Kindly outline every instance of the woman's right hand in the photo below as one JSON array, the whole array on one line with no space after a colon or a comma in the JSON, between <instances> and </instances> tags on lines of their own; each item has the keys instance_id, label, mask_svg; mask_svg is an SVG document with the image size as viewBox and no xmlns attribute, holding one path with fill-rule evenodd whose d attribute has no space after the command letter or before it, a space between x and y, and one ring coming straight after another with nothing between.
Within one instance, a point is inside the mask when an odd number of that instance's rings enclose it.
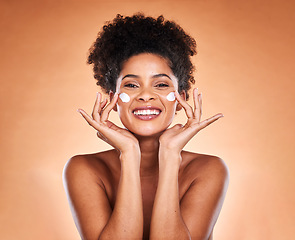
<instances>
[{"instance_id":1,"label":"woman's right hand","mask_svg":"<svg viewBox=\"0 0 295 240\"><path fill-rule=\"evenodd\" d=\"M120 151L121 154L125 153L129 153L133 151L140 151L138 141L132 133L125 129L119 127L115 125L115 124L108 120L109 114L116 104L118 100L118 93L115 93L112 99L107 106L107 99L101 101L102 96L101 93L97 93L97 95L91 118L83 109L78 109L78 111L84 118L88 123L92 127L97 130L97 136L104 141L108 143L115 148Z\"/></svg>"}]
</instances>

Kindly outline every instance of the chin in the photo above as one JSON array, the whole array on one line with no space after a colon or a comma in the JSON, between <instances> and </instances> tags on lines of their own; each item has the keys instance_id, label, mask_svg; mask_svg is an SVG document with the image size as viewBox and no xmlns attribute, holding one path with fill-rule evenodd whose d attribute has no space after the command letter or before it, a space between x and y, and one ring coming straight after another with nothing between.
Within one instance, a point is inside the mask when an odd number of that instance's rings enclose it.
<instances>
[{"instance_id":1,"label":"chin","mask_svg":"<svg viewBox=\"0 0 295 240\"><path fill-rule=\"evenodd\" d=\"M128 128L130 132L137 136L148 137L157 137L161 135L168 127L168 126L165 128L161 128L155 129L155 126L150 126L152 127L145 126L147 127L133 128Z\"/></svg>"},{"instance_id":2,"label":"chin","mask_svg":"<svg viewBox=\"0 0 295 240\"><path fill-rule=\"evenodd\" d=\"M125 127L126 128L135 135L137 136L148 137L157 137L161 135L170 125L172 122L173 118L171 117L169 118L167 117L163 119L159 118L157 118L150 120L139 120L136 118L125 117L120 116L120 119L122 123Z\"/></svg>"}]
</instances>

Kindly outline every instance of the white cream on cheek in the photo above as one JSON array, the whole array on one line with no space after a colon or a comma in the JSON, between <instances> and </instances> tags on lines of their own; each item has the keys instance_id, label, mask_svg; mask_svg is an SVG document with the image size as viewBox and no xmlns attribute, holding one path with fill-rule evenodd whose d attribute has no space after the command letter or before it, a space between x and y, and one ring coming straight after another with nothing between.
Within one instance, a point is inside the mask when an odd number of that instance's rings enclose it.
<instances>
[{"instance_id":1,"label":"white cream on cheek","mask_svg":"<svg viewBox=\"0 0 295 240\"><path fill-rule=\"evenodd\" d=\"M174 101L175 100L175 96L174 92L170 92L166 97L167 100L170 101Z\"/></svg>"},{"instance_id":2,"label":"white cream on cheek","mask_svg":"<svg viewBox=\"0 0 295 240\"><path fill-rule=\"evenodd\" d=\"M130 101L130 99L129 95L125 93L121 93L119 96L122 101L122 102L126 103Z\"/></svg>"}]
</instances>

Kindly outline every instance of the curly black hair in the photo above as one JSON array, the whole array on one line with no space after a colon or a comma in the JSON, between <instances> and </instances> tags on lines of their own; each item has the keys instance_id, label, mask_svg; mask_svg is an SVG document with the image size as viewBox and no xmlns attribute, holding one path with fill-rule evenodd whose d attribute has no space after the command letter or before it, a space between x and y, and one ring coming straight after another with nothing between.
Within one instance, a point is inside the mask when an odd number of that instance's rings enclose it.
<instances>
[{"instance_id":1,"label":"curly black hair","mask_svg":"<svg viewBox=\"0 0 295 240\"><path fill-rule=\"evenodd\" d=\"M142 13L138 13L130 17L118 14L111 22L107 22L103 27L102 31L99 32L96 40L90 49L90 53L88 57L87 64L93 64L94 77L97 81L97 84L107 93L116 91L116 82L121 70L124 61L135 55L142 53L152 53L163 57L168 60L169 65L174 74L178 79L179 87L178 92L184 90L188 97L188 91L195 82L193 75L194 68L190 57L196 54L196 41L182 29L179 25L172 21L165 20L162 15L156 18L146 17Z\"/></svg>"}]
</instances>

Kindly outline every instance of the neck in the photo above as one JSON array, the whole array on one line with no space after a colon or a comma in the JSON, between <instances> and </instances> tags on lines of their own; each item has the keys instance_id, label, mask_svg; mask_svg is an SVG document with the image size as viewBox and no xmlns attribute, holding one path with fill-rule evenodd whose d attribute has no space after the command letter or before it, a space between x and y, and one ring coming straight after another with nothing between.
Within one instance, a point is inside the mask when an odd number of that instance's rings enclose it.
<instances>
[{"instance_id":1,"label":"neck","mask_svg":"<svg viewBox=\"0 0 295 240\"><path fill-rule=\"evenodd\" d=\"M154 176L158 174L159 166L158 156L159 150L159 137L161 136L150 136L146 137L140 136L136 136L139 142L139 144L141 152L141 164L140 171L141 177L143 177Z\"/></svg>"}]
</instances>

